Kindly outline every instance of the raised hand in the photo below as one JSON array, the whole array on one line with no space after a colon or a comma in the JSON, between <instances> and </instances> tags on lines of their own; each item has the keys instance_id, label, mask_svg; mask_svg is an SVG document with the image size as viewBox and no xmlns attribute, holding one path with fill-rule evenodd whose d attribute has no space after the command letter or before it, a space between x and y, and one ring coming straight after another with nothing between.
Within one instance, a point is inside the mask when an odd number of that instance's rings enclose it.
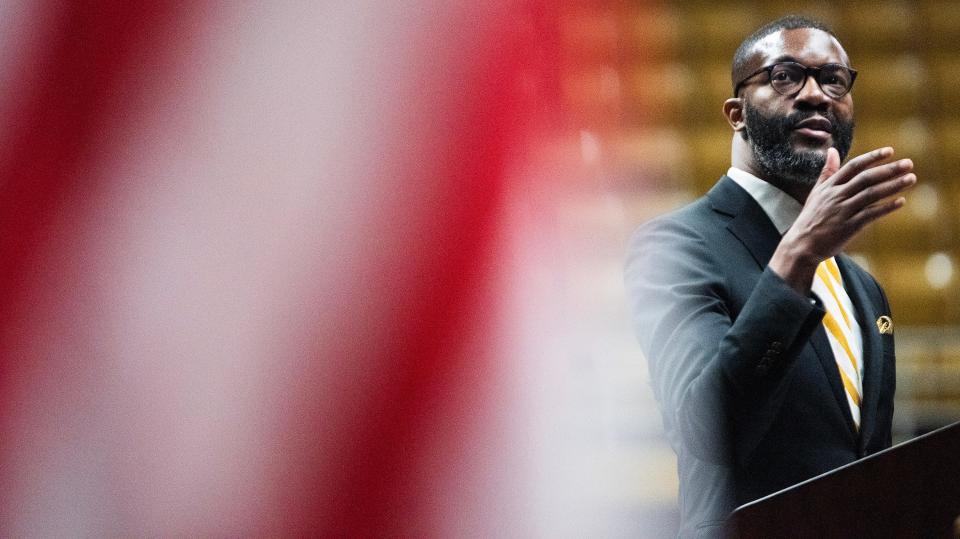
<instances>
[{"instance_id":1,"label":"raised hand","mask_svg":"<svg viewBox=\"0 0 960 539\"><path fill-rule=\"evenodd\" d=\"M770 261L769 267L794 288L803 294L809 291L817 265L822 261L838 253L867 224L902 207L906 200L902 197L888 199L915 184L917 180L911 159L903 159L888 163L883 163L894 153L892 148L885 147L857 156L841 167L838 152L833 148L828 149L826 162L819 178L809 194L796 221L786 233Z\"/></svg>"}]
</instances>

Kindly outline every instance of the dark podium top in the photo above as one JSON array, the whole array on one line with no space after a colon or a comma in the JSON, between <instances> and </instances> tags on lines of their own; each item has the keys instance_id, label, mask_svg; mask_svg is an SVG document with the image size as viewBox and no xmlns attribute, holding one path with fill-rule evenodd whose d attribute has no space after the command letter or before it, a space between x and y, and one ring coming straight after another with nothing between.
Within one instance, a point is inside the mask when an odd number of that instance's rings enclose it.
<instances>
[{"instance_id":1,"label":"dark podium top","mask_svg":"<svg viewBox=\"0 0 960 539\"><path fill-rule=\"evenodd\" d=\"M960 515L960 423L955 423L740 507L730 517L727 528L728 537L759 538L951 538L960 537L957 520Z\"/></svg>"}]
</instances>

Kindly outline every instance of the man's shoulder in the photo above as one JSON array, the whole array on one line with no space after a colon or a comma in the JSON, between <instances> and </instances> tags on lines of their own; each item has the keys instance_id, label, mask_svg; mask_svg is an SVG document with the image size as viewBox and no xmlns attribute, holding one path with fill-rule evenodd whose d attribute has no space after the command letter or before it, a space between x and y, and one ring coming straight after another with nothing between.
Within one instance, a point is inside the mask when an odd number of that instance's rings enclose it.
<instances>
[{"instance_id":1,"label":"man's shoulder","mask_svg":"<svg viewBox=\"0 0 960 539\"><path fill-rule=\"evenodd\" d=\"M634 232L631 239L631 245L657 238L670 238L675 239L686 238L690 239L699 238L704 239L722 228L723 216L714 209L708 193L680 207L652 218L639 225Z\"/></svg>"}]
</instances>

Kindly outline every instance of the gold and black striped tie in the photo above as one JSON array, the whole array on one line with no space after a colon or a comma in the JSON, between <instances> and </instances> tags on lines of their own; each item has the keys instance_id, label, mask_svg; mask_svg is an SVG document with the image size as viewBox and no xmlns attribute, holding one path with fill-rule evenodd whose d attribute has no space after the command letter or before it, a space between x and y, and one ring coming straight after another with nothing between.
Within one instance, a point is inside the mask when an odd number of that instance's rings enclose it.
<instances>
[{"instance_id":1,"label":"gold and black striped tie","mask_svg":"<svg viewBox=\"0 0 960 539\"><path fill-rule=\"evenodd\" d=\"M860 424L860 410L862 391L861 369L860 360L862 353L854 343L858 343L860 339L855 339L854 332L860 331L855 322L844 306L844 303L850 304L849 298L844 290L840 273L835 260L831 257L820 264L816 270L815 285L817 280L827 293L821 293L826 312L823 320L832 348L854 421L858 429Z\"/></svg>"}]
</instances>

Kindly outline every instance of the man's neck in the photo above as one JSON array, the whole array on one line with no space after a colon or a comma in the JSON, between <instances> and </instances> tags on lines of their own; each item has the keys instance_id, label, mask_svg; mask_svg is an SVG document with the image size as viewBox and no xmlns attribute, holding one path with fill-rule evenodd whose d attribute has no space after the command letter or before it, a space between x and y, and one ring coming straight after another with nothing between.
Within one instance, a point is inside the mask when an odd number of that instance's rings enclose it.
<instances>
[{"instance_id":1,"label":"man's neck","mask_svg":"<svg viewBox=\"0 0 960 539\"><path fill-rule=\"evenodd\" d=\"M796 182L777 177L763 170L756 162L752 155L746 156L739 156L734 152L731 165L747 172L771 184L789 195L800 203L801 205L805 203L806 199L810 192L811 188L800 184Z\"/></svg>"},{"instance_id":2,"label":"man's neck","mask_svg":"<svg viewBox=\"0 0 960 539\"><path fill-rule=\"evenodd\" d=\"M801 185L796 182L780 179L782 178L773 178L769 175L764 176L757 176L773 185L786 193L796 200L802 205L804 204L812 188Z\"/></svg>"}]
</instances>

